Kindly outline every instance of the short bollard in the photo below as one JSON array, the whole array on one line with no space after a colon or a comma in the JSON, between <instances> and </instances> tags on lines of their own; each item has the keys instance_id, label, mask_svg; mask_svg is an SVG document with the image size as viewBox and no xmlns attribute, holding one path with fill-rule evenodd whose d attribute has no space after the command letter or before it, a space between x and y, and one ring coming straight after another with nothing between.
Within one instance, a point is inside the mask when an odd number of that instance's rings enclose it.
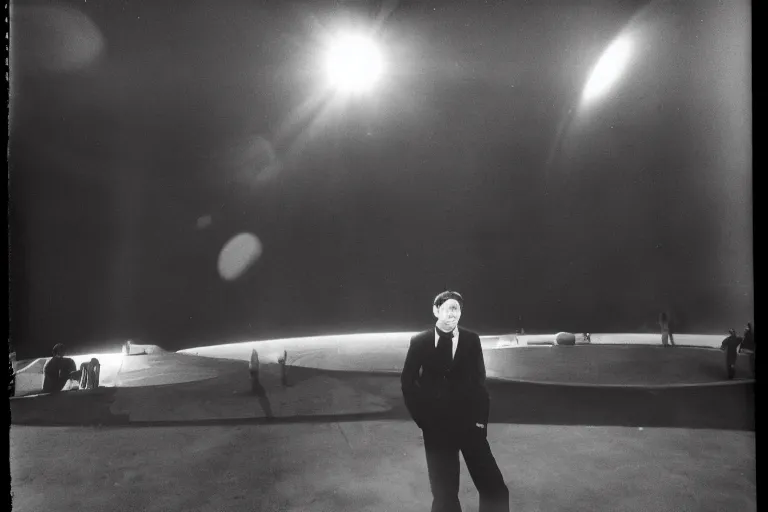
<instances>
[{"instance_id":1,"label":"short bollard","mask_svg":"<svg viewBox=\"0 0 768 512\"><path fill-rule=\"evenodd\" d=\"M287 351L284 351L283 355L279 357L278 362L281 368L281 382L284 387L288 386L287 371Z\"/></svg>"},{"instance_id":2,"label":"short bollard","mask_svg":"<svg viewBox=\"0 0 768 512\"><path fill-rule=\"evenodd\" d=\"M261 385L259 372L260 366L258 352L253 348L249 363L249 369L251 381L251 389L254 394L258 396L264 414L267 419L273 419L274 416L272 410L265 388Z\"/></svg>"},{"instance_id":3,"label":"short bollard","mask_svg":"<svg viewBox=\"0 0 768 512\"><path fill-rule=\"evenodd\" d=\"M256 349L253 349L251 355L249 363L249 369L251 381L251 389L253 393L260 394L263 388L261 386L259 378L259 367L260 365L258 353Z\"/></svg>"}]
</instances>

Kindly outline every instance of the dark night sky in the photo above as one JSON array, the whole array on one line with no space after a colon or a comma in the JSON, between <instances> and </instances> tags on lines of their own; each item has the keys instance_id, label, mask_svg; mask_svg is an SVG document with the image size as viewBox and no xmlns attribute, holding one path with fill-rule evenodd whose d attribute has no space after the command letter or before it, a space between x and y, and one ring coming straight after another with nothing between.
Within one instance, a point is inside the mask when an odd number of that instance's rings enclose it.
<instances>
[{"instance_id":1,"label":"dark night sky","mask_svg":"<svg viewBox=\"0 0 768 512\"><path fill-rule=\"evenodd\" d=\"M46 354L56 341L81 350L130 336L172 349L246 339L333 333L420 330L431 323L430 299L446 286L461 291L467 300L462 323L484 334L515 331L629 332L654 329L658 312L667 308L686 332L720 332L740 327L753 316L752 253L751 24L748 1L618 2L614 0L482 1L425 0L400 2L381 27L390 71L375 93L341 105L322 100L317 104L321 42L335 21L362 13L362 2L221 0L73 1L12 3L10 120L11 334L20 358ZM584 84L603 50L624 29L634 34L632 60L612 91L587 108L577 109ZM222 245L241 231L257 235L264 253L241 278L225 282L216 269Z\"/></svg>"}]
</instances>

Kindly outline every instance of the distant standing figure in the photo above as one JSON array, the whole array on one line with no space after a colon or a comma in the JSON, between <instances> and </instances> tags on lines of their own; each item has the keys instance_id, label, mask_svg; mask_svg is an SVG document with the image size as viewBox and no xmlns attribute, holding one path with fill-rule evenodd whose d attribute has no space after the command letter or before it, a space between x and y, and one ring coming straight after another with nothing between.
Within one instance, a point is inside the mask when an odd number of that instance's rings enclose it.
<instances>
[{"instance_id":1,"label":"distant standing figure","mask_svg":"<svg viewBox=\"0 0 768 512\"><path fill-rule=\"evenodd\" d=\"M755 346L753 330L751 324L752 323L747 323L743 335L743 340L740 348L740 352L744 352L749 354L750 365L752 370L753 375L755 375Z\"/></svg>"},{"instance_id":2,"label":"distant standing figure","mask_svg":"<svg viewBox=\"0 0 768 512\"><path fill-rule=\"evenodd\" d=\"M54 393L62 391L69 380L74 378L79 379L76 364L73 359L66 357L66 348L64 344L58 343L53 348L53 357L47 361L44 367L43 393Z\"/></svg>"},{"instance_id":3,"label":"distant standing figure","mask_svg":"<svg viewBox=\"0 0 768 512\"><path fill-rule=\"evenodd\" d=\"M670 321L666 312L661 312L659 319L659 323L661 331L662 343L664 347L670 346L675 346L674 339L672 330L670 326Z\"/></svg>"},{"instance_id":4,"label":"distant standing figure","mask_svg":"<svg viewBox=\"0 0 768 512\"><path fill-rule=\"evenodd\" d=\"M734 329L729 329L729 336L724 339L721 345L721 350L725 352L726 373L729 380L732 380L735 376L735 366L738 355L738 349L742 341L742 339L737 336Z\"/></svg>"}]
</instances>

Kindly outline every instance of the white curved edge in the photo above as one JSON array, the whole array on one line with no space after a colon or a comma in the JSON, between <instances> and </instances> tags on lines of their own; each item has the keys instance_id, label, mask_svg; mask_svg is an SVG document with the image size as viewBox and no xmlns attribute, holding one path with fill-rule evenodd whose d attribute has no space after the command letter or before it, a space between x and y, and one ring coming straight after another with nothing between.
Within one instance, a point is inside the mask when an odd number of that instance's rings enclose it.
<instances>
[{"instance_id":1,"label":"white curved edge","mask_svg":"<svg viewBox=\"0 0 768 512\"><path fill-rule=\"evenodd\" d=\"M24 368L16 370L16 374L19 374L24 372L31 371L32 367L38 364L47 360L47 358L38 358L33 361L24 367Z\"/></svg>"},{"instance_id":2,"label":"white curved edge","mask_svg":"<svg viewBox=\"0 0 768 512\"><path fill-rule=\"evenodd\" d=\"M417 332L397 332L393 333L374 333L331 335L246 341L216 345L197 347L179 350L177 353L217 358L249 360L252 349L258 349L260 358L276 362L278 357L285 351L316 350L326 348L337 348L346 344L355 344L374 343L379 347L403 348L408 346L409 339ZM526 335L503 334L499 335L480 335L483 349L500 349L513 347L538 346L548 347L555 343L555 334ZM592 333L590 343L585 343L581 335L577 334L576 345L661 345L661 334L638 334ZM676 334L674 338L677 345L688 347L719 348L725 335Z\"/></svg>"},{"instance_id":3,"label":"white curved edge","mask_svg":"<svg viewBox=\"0 0 768 512\"><path fill-rule=\"evenodd\" d=\"M371 343L382 348L407 348L410 338L418 332L394 332L392 333L373 333L330 335L245 341L183 349L176 353L224 359L249 360L252 349L258 349L261 360L272 357L275 363L284 351L293 350L316 350L326 348L337 348L346 344L360 345L366 343ZM498 335L480 335L481 341L484 349L499 349L531 346L540 347L550 347L554 342L556 334L525 335L507 334ZM640 334L592 333L590 343L585 343L578 334L576 345L661 345L661 336L657 334ZM682 347L719 348L726 335L675 334L675 342ZM102 372L109 367L119 366L124 355L120 353L90 354L70 356L78 366L94 357L98 358L102 365ZM45 362L49 358L38 358L21 369L17 370L17 374L33 371L34 366ZM147 347L157 348L153 345L135 345L142 348Z\"/></svg>"},{"instance_id":4,"label":"white curved edge","mask_svg":"<svg viewBox=\"0 0 768 512\"><path fill-rule=\"evenodd\" d=\"M417 332L397 332L395 333L375 333L331 335L249 341L191 348L180 350L176 353L215 358L242 360L250 361L252 350L257 349L260 361L274 363L287 351L290 360L291 353L336 348L346 345L358 345L366 343L375 343L377 347L398 348L407 347L410 339Z\"/></svg>"}]
</instances>

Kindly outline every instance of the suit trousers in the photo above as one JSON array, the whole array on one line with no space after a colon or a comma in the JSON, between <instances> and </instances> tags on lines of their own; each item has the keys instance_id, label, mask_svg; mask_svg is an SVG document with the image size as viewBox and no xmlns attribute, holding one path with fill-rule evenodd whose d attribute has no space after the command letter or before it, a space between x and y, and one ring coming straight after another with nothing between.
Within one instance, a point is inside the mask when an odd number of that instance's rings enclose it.
<instances>
[{"instance_id":1,"label":"suit trousers","mask_svg":"<svg viewBox=\"0 0 768 512\"><path fill-rule=\"evenodd\" d=\"M458 497L460 473L459 451L462 454L473 482L479 493L479 512L509 512L509 493L503 477L489 446L485 429L474 426L457 431L436 428L425 428L423 434L430 485L433 496L431 512L462 512Z\"/></svg>"}]
</instances>

